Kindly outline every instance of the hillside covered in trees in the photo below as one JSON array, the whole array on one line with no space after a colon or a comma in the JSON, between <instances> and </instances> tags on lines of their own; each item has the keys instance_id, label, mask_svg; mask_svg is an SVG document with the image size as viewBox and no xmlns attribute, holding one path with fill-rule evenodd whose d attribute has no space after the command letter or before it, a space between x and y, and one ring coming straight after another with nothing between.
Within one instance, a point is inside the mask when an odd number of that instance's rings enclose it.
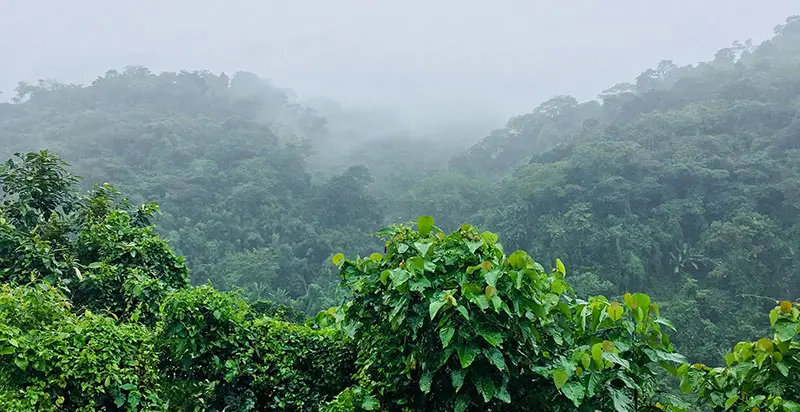
<instances>
[{"instance_id":1,"label":"hillside covered in trees","mask_svg":"<svg viewBox=\"0 0 800 412\"><path fill-rule=\"evenodd\" d=\"M154 73L139 66L108 72L86 87L55 82L20 83L13 103L0 104L0 156L13 159L0 168L0 359L0 405L10 410L346 410L697 410L800 410L798 318L800 271L800 18L789 18L764 44L735 43L704 63L680 67L667 60L588 102L558 95L459 153L466 142L450 137L411 136L398 125L330 105L317 108L249 73L215 74L206 72ZM370 238L378 230L385 243Z\"/></svg>"}]
</instances>

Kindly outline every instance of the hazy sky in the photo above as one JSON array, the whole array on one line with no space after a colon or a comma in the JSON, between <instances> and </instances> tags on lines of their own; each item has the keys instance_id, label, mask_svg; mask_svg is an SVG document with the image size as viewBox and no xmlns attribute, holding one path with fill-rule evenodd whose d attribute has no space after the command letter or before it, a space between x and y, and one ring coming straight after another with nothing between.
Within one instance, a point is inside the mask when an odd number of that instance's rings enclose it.
<instances>
[{"instance_id":1,"label":"hazy sky","mask_svg":"<svg viewBox=\"0 0 800 412\"><path fill-rule=\"evenodd\" d=\"M17 81L48 78L85 83L109 69L132 64L146 65L154 70L203 69L231 72L239 70L254 71L281 86L294 89L302 98L323 95L347 102L380 106L394 105L411 113L454 117L481 114L503 118L533 109L539 102L555 94L570 94L585 99L620 81L626 81L665 58L681 64L710 59L717 49L728 46L733 40L764 40L787 16L800 13L798 0L548 0L404 0L400 1L358 0L144 0L126 1L94 0L0 0L0 88L7 96Z\"/></svg>"}]
</instances>

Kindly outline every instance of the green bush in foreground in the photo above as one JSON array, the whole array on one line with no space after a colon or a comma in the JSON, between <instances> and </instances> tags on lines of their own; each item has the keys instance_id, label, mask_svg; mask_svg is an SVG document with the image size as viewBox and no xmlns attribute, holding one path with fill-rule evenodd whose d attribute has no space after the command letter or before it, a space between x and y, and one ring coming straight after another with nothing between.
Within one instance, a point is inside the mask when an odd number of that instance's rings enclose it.
<instances>
[{"instance_id":1,"label":"green bush in foreground","mask_svg":"<svg viewBox=\"0 0 800 412\"><path fill-rule=\"evenodd\" d=\"M433 218L421 217L415 230L402 224L380 232L386 239L386 254L348 260L336 255L344 285L352 292L353 299L343 307L343 326L351 330L358 349L358 377L361 388L345 392L331 411L361 396L361 409L412 410L530 410L533 404L541 411L643 410L662 399L655 372L663 367L675 374L684 357L674 353L662 326L670 326L646 294L626 294L623 302L612 302L604 297L576 298L566 280L564 264L557 260L555 269L549 272L520 250L506 257L496 235L465 225L448 236L433 225Z\"/></svg>"}]
</instances>

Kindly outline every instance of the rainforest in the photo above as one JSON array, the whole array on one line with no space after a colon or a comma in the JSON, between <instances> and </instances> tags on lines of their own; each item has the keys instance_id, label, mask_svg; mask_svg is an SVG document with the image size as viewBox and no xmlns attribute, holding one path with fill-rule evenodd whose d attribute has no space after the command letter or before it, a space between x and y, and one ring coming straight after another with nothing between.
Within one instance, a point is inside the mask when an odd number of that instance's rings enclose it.
<instances>
[{"instance_id":1,"label":"rainforest","mask_svg":"<svg viewBox=\"0 0 800 412\"><path fill-rule=\"evenodd\" d=\"M307 102L251 72L155 71L137 65L105 72L89 84L22 82L0 107L0 224L0 410L7 411L674 411L800 411L800 17L789 17L764 43L737 42L702 62L683 66L665 59L629 82L613 85L592 101L559 94L469 144L404 133L396 123L369 113L350 111L331 101Z\"/></svg>"}]
</instances>

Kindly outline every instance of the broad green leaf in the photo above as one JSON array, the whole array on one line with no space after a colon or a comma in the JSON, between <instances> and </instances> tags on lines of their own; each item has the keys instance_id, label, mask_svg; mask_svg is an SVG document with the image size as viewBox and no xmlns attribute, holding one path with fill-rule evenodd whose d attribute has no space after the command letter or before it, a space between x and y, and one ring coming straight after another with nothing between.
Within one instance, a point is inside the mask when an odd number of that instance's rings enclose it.
<instances>
[{"instance_id":1,"label":"broad green leaf","mask_svg":"<svg viewBox=\"0 0 800 412\"><path fill-rule=\"evenodd\" d=\"M484 354L491 364L498 368L501 372L507 370L507 366L503 355L501 351L494 347L484 350Z\"/></svg>"},{"instance_id":2,"label":"broad green leaf","mask_svg":"<svg viewBox=\"0 0 800 412\"><path fill-rule=\"evenodd\" d=\"M436 301L432 301L429 306L429 312L431 320L433 320L438 312L445 303L445 302L437 300Z\"/></svg>"},{"instance_id":3,"label":"broad green leaf","mask_svg":"<svg viewBox=\"0 0 800 412\"><path fill-rule=\"evenodd\" d=\"M800 404L794 401L790 400L784 400L782 405L785 411L788 412L800 412Z\"/></svg>"},{"instance_id":4,"label":"broad green leaf","mask_svg":"<svg viewBox=\"0 0 800 412\"><path fill-rule=\"evenodd\" d=\"M121 389L129 391L135 389L136 387L136 385L131 383L128 383L121 385ZM228 360L229 362L231 361L229 360ZM227 366L227 361L226 364Z\"/></svg>"},{"instance_id":5,"label":"broad green leaf","mask_svg":"<svg viewBox=\"0 0 800 412\"><path fill-rule=\"evenodd\" d=\"M511 397L509 392L508 391L506 382L504 382L495 392L495 398L496 398L503 402L507 404L511 404Z\"/></svg>"},{"instance_id":6,"label":"broad green leaf","mask_svg":"<svg viewBox=\"0 0 800 412\"><path fill-rule=\"evenodd\" d=\"M490 246L495 244L498 240L498 236L497 234L490 232L486 231L481 234L483 240Z\"/></svg>"},{"instance_id":7,"label":"broad green leaf","mask_svg":"<svg viewBox=\"0 0 800 412\"><path fill-rule=\"evenodd\" d=\"M334 265L338 266L344 259L344 254L342 253L338 253L334 255L331 260Z\"/></svg>"},{"instance_id":8,"label":"broad green leaf","mask_svg":"<svg viewBox=\"0 0 800 412\"><path fill-rule=\"evenodd\" d=\"M453 388L457 393L463 385L465 377L468 371L467 369L461 369L459 370L455 370L451 372L451 379Z\"/></svg>"},{"instance_id":9,"label":"broad green leaf","mask_svg":"<svg viewBox=\"0 0 800 412\"><path fill-rule=\"evenodd\" d=\"M496 282L498 278L502 273L499 269L495 269L484 274L484 278L487 284L494 287L496 286Z\"/></svg>"},{"instance_id":10,"label":"broad green leaf","mask_svg":"<svg viewBox=\"0 0 800 412\"><path fill-rule=\"evenodd\" d=\"M620 357L616 354L612 352L603 352L602 357L606 360L613 363L621 366L626 369L630 369L630 365L628 361Z\"/></svg>"},{"instance_id":11,"label":"broad green leaf","mask_svg":"<svg viewBox=\"0 0 800 412\"><path fill-rule=\"evenodd\" d=\"M141 393L138 391L134 390L128 394L128 403L132 409L136 410L136 409L140 402L141 398Z\"/></svg>"},{"instance_id":12,"label":"broad green leaf","mask_svg":"<svg viewBox=\"0 0 800 412\"><path fill-rule=\"evenodd\" d=\"M651 300L649 296L645 294L641 293L634 293L632 296L632 300L636 308L641 308L644 314L647 314L649 311Z\"/></svg>"},{"instance_id":13,"label":"broad green leaf","mask_svg":"<svg viewBox=\"0 0 800 412\"><path fill-rule=\"evenodd\" d=\"M793 339L797 333L797 324L785 319L781 319L776 323L774 327L775 331L775 340L782 341L789 341Z\"/></svg>"},{"instance_id":14,"label":"broad green leaf","mask_svg":"<svg viewBox=\"0 0 800 412\"><path fill-rule=\"evenodd\" d=\"M631 406L632 401L628 395L624 391L610 387L608 389L611 395L614 407L616 412L633 412L632 405Z\"/></svg>"},{"instance_id":15,"label":"broad green leaf","mask_svg":"<svg viewBox=\"0 0 800 412\"><path fill-rule=\"evenodd\" d=\"M366 396L362 402L361 404L361 408L367 411L369 411L376 410L380 408L380 404L378 400L375 398L371 396Z\"/></svg>"},{"instance_id":16,"label":"broad green leaf","mask_svg":"<svg viewBox=\"0 0 800 412\"><path fill-rule=\"evenodd\" d=\"M623 314L623 310L624 310L621 304L617 302L612 302L607 308L607 312L610 318L615 322L621 318Z\"/></svg>"},{"instance_id":17,"label":"broad green leaf","mask_svg":"<svg viewBox=\"0 0 800 412\"><path fill-rule=\"evenodd\" d=\"M443 348L447 348L449 345L455 333L455 329L451 326L446 326L439 331L439 335L442 343Z\"/></svg>"},{"instance_id":18,"label":"broad green leaf","mask_svg":"<svg viewBox=\"0 0 800 412\"><path fill-rule=\"evenodd\" d=\"M467 394L463 394L456 397L454 404L454 412L465 412L470 403L470 398Z\"/></svg>"},{"instance_id":19,"label":"broad green leaf","mask_svg":"<svg viewBox=\"0 0 800 412\"><path fill-rule=\"evenodd\" d=\"M477 356L479 352L478 348L472 344L466 345L461 345L457 347L457 352L462 368L466 368L470 366L473 362Z\"/></svg>"},{"instance_id":20,"label":"broad green leaf","mask_svg":"<svg viewBox=\"0 0 800 412\"><path fill-rule=\"evenodd\" d=\"M477 390L483 397L485 403L489 402L494 396L495 392L495 385L493 380L490 376L482 375L478 375L477 381L473 382Z\"/></svg>"},{"instance_id":21,"label":"broad green leaf","mask_svg":"<svg viewBox=\"0 0 800 412\"><path fill-rule=\"evenodd\" d=\"M428 255L428 254L431 249L432 243L426 242L415 242L414 245L416 249L420 252L420 255L424 256Z\"/></svg>"},{"instance_id":22,"label":"broad green leaf","mask_svg":"<svg viewBox=\"0 0 800 412\"><path fill-rule=\"evenodd\" d=\"M29 363L27 359L19 357L15 357L14 360L15 365L19 367L21 370L25 371Z\"/></svg>"},{"instance_id":23,"label":"broad green leaf","mask_svg":"<svg viewBox=\"0 0 800 412\"><path fill-rule=\"evenodd\" d=\"M592 346L591 350L592 354L592 358L597 362L599 363L602 361L603 349L603 344L601 343L597 343Z\"/></svg>"},{"instance_id":24,"label":"broad green leaf","mask_svg":"<svg viewBox=\"0 0 800 412\"><path fill-rule=\"evenodd\" d=\"M586 397L591 398L595 396L598 392L601 387L603 382L600 373L592 372L588 380L586 387Z\"/></svg>"},{"instance_id":25,"label":"broad green leaf","mask_svg":"<svg viewBox=\"0 0 800 412\"><path fill-rule=\"evenodd\" d=\"M470 319L470 317L467 308L466 308L463 306L460 305L456 307L456 308L460 314L464 317L465 320L469 321Z\"/></svg>"},{"instance_id":26,"label":"broad green leaf","mask_svg":"<svg viewBox=\"0 0 800 412\"><path fill-rule=\"evenodd\" d=\"M553 380L555 384L556 388L561 389L564 384L566 383L569 378L568 374L565 370L561 369L557 369L553 371Z\"/></svg>"},{"instance_id":27,"label":"broad green leaf","mask_svg":"<svg viewBox=\"0 0 800 412\"><path fill-rule=\"evenodd\" d=\"M584 386L579 382L569 382L563 385L561 389L565 396L572 401L575 407L580 407L583 401L585 390Z\"/></svg>"},{"instance_id":28,"label":"broad green leaf","mask_svg":"<svg viewBox=\"0 0 800 412\"><path fill-rule=\"evenodd\" d=\"M777 321L779 318L780 314L778 309L776 308L777 309L772 309L769 314L770 326L774 326Z\"/></svg>"},{"instance_id":29,"label":"broad green leaf","mask_svg":"<svg viewBox=\"0 0 800 412\"><path fill-rule=\"evenodd\" d=\"M556 260L556 271L563 276L567 275L566 274L565 266L564 265L562 261L558 258Z\"/></svg>"},{"instance_id":30,"label":"broad green leaf","mask_svg":"<svg viewBox=\"0 0 800 412\"><path fill-rule=\"evenodd\" d=\"M424 373L420 378L419 384L420 390L424 393L430 393L431 384L434 376L434 371L430 370Z\"/></svg>"},{"instance_id":31,"label":"broad green leaf","mask_svg":"<svg viewBox=\"0 0 800 412\"><path fill-rule=\"evenodd\" d=\"M513 269L521 269L527 267L527 253L523 251L519 250L510 255L508 258L509 263Z\"/></svg>"},{"instance_id":32,"label":"broad green leaf","mask_svg":"<svg viewBox=\"0 0 800 412\"><path fill-rule=\"evenodd\" d=\"M482 240L479 240L475 241L467 241L466 244L471 253L473 253L481 247L482 247L484 243L483 242Z\"/></svg>"},{"instance_id":33,"label":"broad green leaf","mask_svg":"<svg viewBox=\"0 0 800 412\"><path fill-rule=\"evenodd\" d=\"M503 342L503 336L501 332L491 331L480 329L478 332L479 336L483 337L486 341L494 347L501 345Z\"/></svg>"},{"instance_id":34,"label":"broad green leaf","mask_svg":"<svg viewBox=\"0 0 800 412\"><path fill-rule=\"evenodd\" d=\"M423 236L427 236L433 228L434 224L434 218L430 216L420 216L417 221L418 232Z\"/></svg>"},{"instance_id":35,"label":"broad green leaf","mask_svg":"<svg viewBox=\"0 0 800 412\"><path fill-rule=\"evenodd\" d=\"M739 396L737 395L733 395L728 398L725 403L724 408L726 410L730 409L739 399Z\"/></svg>"},{"instance_id":36,"label":"broad green leaf","mask_svg":"<svg viewBox=\"0 0 800 412\"><path fill-rule=\"evenodd\" d=\"M781 361L782 362L777 362L775 365L776 367L781 373L784 377L788 377L789 375L789 367L786 363Z\"/></svg>"}]
</instances>

